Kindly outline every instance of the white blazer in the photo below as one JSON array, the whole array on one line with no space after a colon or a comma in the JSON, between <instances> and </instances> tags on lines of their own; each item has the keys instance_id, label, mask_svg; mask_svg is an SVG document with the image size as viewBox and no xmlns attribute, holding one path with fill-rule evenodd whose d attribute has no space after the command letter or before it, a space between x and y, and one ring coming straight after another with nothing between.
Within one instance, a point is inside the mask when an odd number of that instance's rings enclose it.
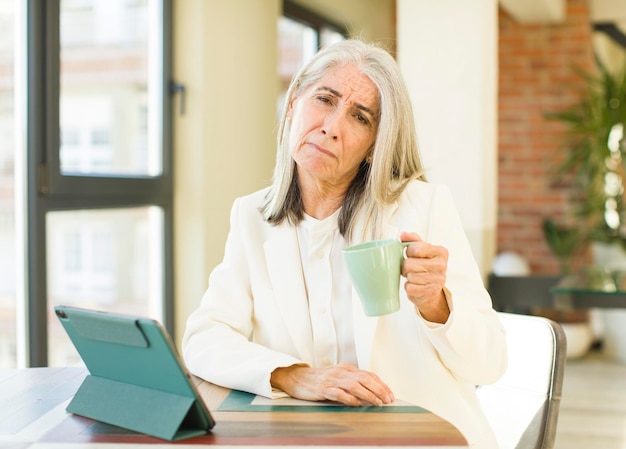
<instances>
[{"instance_id":1,"label":"white blazer","mask_svg":"<svg viewBox=\"0 0 626 449\"><path fill-rule=\"evenodd\" d=\"M447 247L449 254L446 290L451 312L448 322L442 325L428 322L421 318L401 287L401 308L398 312L380 317L366 317L363 312L357 294L353 289L353 316L359 368L375 372L393 390L395 397L426 408L453 423L473 447L496 448L495 440L477 400L474 386L494 382L503 374L507 363L504 331L493 309L448 189L441 185L415 181L409 184L395 205L385 207L383 238L398 238L400 231L417 232L426 242ZM269 380L272 371L278 367L304 362L313 365L313 340L295 227L285 223L275 227L264 220L259 210L267 193L266 189L235 200L231 214L231 227L226 244L224 259L210 275L208 288L198 309L189 316L183 340L183 357L191 372L206 380L223 386L269 397L273 395Z\"/></svg>"}]
</instances>

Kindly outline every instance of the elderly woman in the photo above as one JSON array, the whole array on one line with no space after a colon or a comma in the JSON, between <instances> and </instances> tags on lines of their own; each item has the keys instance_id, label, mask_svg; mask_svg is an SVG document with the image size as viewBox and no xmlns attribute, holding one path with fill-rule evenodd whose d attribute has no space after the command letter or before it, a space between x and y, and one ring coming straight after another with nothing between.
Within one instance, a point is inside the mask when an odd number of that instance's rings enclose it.
<instances>
[{"instance_id":1,"label":"elderly woman","mask_svg":"<svg viewBox=\"0 0 626 449\"><path fill-rule=\"evenodd\" d=\"M493 436L475 396L475 385L495 382L506 367L505 335L486 291L449 192L444 186L426 183L417 147L412 109L406 88L394 59L385 50L353 39L323 49L297 73L289 89L279 130L274 180L270 187L236 200L232 208L231 226L222 263L212 272L207 290L198 309L190 315L183 341L183 356L190 371L210 382L268 397L286 395L305 400L330 400L350 405L382 405L401 399L424 407L454 423L474 447L495 447ZM397 238L409 242L402 268L401 310L378 318L365 316L341 257L341 250L351 244L379 238Z\"/></svg>"}]
</instances>

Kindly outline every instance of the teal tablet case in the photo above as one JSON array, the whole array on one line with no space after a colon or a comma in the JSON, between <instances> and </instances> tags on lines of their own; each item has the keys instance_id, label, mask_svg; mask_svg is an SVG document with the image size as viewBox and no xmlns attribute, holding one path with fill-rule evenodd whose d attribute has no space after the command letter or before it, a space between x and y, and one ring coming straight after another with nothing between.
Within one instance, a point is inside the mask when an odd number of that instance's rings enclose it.
<instances>
[{"instance_id":1,"label":"teal tablet case","mask_svg":"<svg viewBox=\"0 0 626 449\"><path fill-rule=\"evenodd\" d=\"M120 427L167 440L175 440L206 434L215 424L199 395L164 328L155 320L139 317L102 312L66 306L56 306L55 312L84 362L90 373L85 379L67 408L69 412Z\"/></svg>"}]
</instances>

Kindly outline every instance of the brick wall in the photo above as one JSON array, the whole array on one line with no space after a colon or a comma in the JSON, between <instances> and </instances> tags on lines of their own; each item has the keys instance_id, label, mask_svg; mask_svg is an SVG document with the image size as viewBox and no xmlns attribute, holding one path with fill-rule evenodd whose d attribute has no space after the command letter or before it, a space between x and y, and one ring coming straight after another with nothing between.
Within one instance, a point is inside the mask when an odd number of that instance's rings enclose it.
<instances>
[{"instance_id":1,"label":"brick wall","mask_svg":"<svg viewBox=\"0 0 626 449\"><path fill-rule=\"evenodd\" d=\"M570 189L568 185L556 185L549 172L556 160L562 157L558 150L564 146L563 125L543 118L546 112L562 110L577 101L582 79L571 70L573 65L589 71L593 68L592 34L588 0L567 0L566 19L563 23L535 25L519 24L503 11L499 12L499 102L498 209L497 252L511 251L519 253L530 262L532 274L555 274L559 271L557 259L553 256L543 237L542 220L548 216L560 222L571 216Z\"/></svg>"}]
</instances>

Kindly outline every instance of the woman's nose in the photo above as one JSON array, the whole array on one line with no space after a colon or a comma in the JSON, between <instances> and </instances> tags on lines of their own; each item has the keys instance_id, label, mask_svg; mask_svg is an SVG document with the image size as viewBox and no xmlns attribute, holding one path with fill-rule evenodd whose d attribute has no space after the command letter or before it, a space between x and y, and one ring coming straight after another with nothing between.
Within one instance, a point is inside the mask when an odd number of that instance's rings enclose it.
<instances>
[{"instance_id":1,"label":"woman's nose","mask_svg":"<svg viewBox=\"0 0 626 449\"><path fill-rule=\"evenodd\" d=\"M340 124L341 119L339 113L335 112L335 113L327 115L322 125L321 131L324 135L328 136L334 140L338 139L341 122Z\"/></svg>"}]
</instances>

